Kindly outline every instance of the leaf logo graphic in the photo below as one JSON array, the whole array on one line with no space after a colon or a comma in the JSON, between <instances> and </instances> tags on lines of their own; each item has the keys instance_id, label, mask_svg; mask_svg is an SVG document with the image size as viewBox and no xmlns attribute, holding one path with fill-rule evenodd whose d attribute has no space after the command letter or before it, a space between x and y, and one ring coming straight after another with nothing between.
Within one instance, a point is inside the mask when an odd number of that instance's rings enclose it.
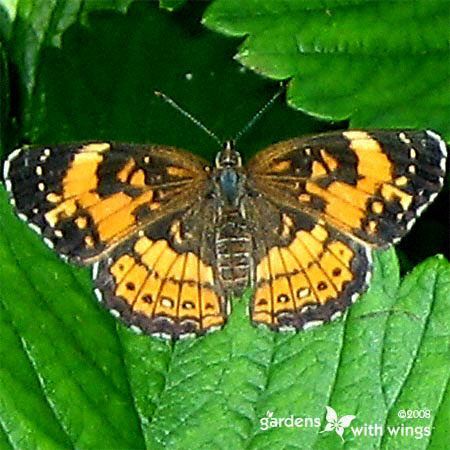
<instances>
[{"instance_id":1,"label":"leaf logo graphic","mask_svg":"<svg viewBox=\"0 0 450 450\"><path fill-rule=\"evenodd\" d=\"M343 435L345 428L349 427L351 423L357 416L351 415L345 415L339 418L338 417L336 411L332 407L326 406L327 413L326 416L327 424L324 430L320 433L326 432L330 432L334 430L340 437L344 443Z\"/></svg>"}]
</instances>

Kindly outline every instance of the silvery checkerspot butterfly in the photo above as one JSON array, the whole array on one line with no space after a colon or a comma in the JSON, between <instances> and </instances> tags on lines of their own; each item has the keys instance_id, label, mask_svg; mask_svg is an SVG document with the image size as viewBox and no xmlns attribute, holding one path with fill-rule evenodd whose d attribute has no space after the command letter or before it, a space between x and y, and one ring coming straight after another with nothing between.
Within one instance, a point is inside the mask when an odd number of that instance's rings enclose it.
<instances>
[{"instance_id":1,"label":"silvery checkerspot butterfly","mask_svg":"<svg viewBox=\"0 0 450 450\"><path fill-rule=\"evenodd\" d=\"M248 285L255 289L250 306L251 321L279 331L304 329L335 319L368 287L372 269L371 250L386 247L398 241L411 227L417 217L434 198L442 187L445 170L446 144L433 131L374 131L352 130L282 141L260 152L244 166L231 141L226 142L212 166L194 155L172 147L157 145L138 145L98 142L38 148L25 147L13 152L4 164L4 181L18 215L43 237L45 242L66 260L81 265L94 264L95 295L112 313L136 330L172 339L203 334L223 326L230 312L230 298L241 294Z\"/></svg>"}]
</instances>

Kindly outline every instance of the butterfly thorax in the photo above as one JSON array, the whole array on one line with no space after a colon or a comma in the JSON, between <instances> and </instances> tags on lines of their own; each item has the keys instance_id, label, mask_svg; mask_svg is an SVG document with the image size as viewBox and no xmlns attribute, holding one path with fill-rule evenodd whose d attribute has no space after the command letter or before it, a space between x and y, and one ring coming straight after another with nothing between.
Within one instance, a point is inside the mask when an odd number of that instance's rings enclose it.
<instances>
[{"instance_id":1,"label":"butterfly thorax","mask_svg":"<svg viewBox=\"0 0 450 450\"><path fill-rule=\"evenodd\" d=\"M239 208L242 198L245 193L245 185L246 177L243 170L240 154L235 149L232 141L227 141L224 145L223 149L217 154L216 161L216 165L214 179L216 187L216 196L224 206L234 209Z\"/></svg>"},{"instance_id":2,"label":"butterfly thorax","mask_svg":"<svg viewBox=\"0 0 450 450\"><path fill-rule=\"evenodd\" d=\"M217 204L214 222L216 232L214 241L218 275L227 295L240 295L245 287L249 284L251 263L252 245L251 235L246 218L244 203L246 177L239 153L234 149L232 141L228 141L221 152L217 154L214 179L215 189L215 196Z\"/></svg>"}]
</instances>

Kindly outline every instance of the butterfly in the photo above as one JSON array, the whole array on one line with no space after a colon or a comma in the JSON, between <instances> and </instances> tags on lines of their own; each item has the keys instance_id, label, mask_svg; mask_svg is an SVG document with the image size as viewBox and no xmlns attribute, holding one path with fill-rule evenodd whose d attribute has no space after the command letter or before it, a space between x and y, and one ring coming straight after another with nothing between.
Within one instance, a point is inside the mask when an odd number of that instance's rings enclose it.
<instances>
[{"instance_id":1,"label":"butterfly","mask_svg":"<svg viewBox=\"0 0 450 450\"><path fill-rule=\"evenodd\" d=\"M337 318L367 289L372 271L372 250L397 243L442 188L447 150L444 141L433 131L377 131L349 130L286 140L272 145L257 154L245 166L233 142L226 142L212 165L191 153L165 145L138 145L101 142L19 149L10 154L4 165L4 180L17 214L42 236L45 242L67 261L81 265L93 265L94 292L98 299L114 315L137 331L170 339L197 336L221 328L230 314L231 298L240 296L249 285L254 289L248 311L251 322L278 331L296 331L309 328Z\"/></svg>"}]
</instances>

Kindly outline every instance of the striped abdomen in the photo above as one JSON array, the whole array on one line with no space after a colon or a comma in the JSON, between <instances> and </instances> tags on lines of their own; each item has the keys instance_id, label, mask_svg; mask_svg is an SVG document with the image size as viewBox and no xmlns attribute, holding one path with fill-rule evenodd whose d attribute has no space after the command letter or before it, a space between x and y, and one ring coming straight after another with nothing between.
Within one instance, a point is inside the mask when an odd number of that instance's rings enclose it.
<instances>
[{"instance_id":1,"label":"striped abdomen","mask_svg":"<svg viewBox=\"0 0 450 450\"><path fill-rule=\"evenodd\" d=\"M215 250L217 261L218 275L227 295L232 295L239 296L250 283L252 266L251 262L252 248L252 239L245 220L238 210L233 209L228 211L223 211L219 216L216 224L215 245Z\"/></svg>"}]
</instances>

